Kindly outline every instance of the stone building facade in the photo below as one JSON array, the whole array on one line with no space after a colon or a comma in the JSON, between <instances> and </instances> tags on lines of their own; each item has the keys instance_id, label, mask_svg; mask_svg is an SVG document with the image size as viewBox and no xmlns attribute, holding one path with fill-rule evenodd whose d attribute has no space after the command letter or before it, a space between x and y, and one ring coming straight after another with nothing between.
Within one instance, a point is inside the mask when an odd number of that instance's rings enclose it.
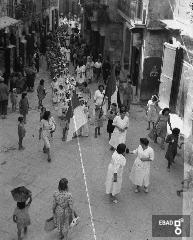
<instances>
[{"instance_id":1,"label":"stone building facade","mask_svg":"<svg viewBox=\"0 0 193 240\"><path fill-rule=\"evenodd\" d=\"M80 11L79 7L80 8L79 2L81 1L77 0L69 0L63 1L65 0L59 0L59 13L60 15L63 14L63 16L67 16L69 13L69 12L73 15L78 15Z\"/></svg>"},{"instance_id":2,"label":"stone building facade","mask_svg":"<svg viewBox=\"0 0 193 240\"><path fill-rule=\"evenodd\" d=\"M152 95L159 92L159 81L161 70L163 47L163 42L169 42L170 38L168 31L164 28L164 24L159 19L170 19L172 15L168 0L158 1L160 0L134 0L130 1L120 0L118 7L118 11L122 19L123 33L123 47L121 60L124 72L130 75L136 90L136 96L138 100L148 100ZM151 74L154 72L155 70L155 74Z\"/></svg>"},{"instance_id":3,"label":"stone building facade","mask_svg":"<svg viewBox=\"0 0 193 240\"><path fill-rule=\"evenodd\" d=\"M8 15L7 12L7 10L8 0L2 0L0 4L0 18Z\"/></svg>"},{"instance_id":4,"label":"stone building facade","mask_svg":"<svg viewBox=\"0 0 193 240\"><path fill-rule=\"evenodd\" d=\"M88 43L90 43L92 49L92 53L95 59L99 53L103 54L104 58L109 57L112 62L119 61L121 56L122 36L121 20L117 12L117 8L118 0L110 0L106 1L102 0L98 1L93 1L80 1L84 9L84 22L83 26L84 30L84 35Z\"/></svg>"}]
</instances>

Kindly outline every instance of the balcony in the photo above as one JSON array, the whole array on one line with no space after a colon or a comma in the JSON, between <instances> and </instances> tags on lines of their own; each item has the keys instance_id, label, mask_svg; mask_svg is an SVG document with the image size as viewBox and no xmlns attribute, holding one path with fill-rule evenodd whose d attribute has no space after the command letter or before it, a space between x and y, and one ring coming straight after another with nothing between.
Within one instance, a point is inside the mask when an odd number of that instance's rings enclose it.
<instances>
[{"instance_id":1,"label":"balcony","mask_svg":"<svg viewBox=\"0 0 193 240\"><path fill-rule=\"evenodd\" d=\"M104 24L102 25L110 23L110 20L108 10L108 6L103 4L97 3L93 3L90 5L86 5L85 8L86 14L88 18L90 21L91 22L97 22L99 25Z\"/></svg>"},{"instance_id":2,"label":"balcony","mask_svg":"<svg viewBox=\"0 0 193 240\"><path fill-rule=\"evenodd\" d=\"M136 0L138 1L132 0L131 1L125 0L120 0L118 4L118 11L120 16L124 19L130 24L132 28L144 28L146 24L146 15L147 4L143 4L143 0Z\"/></svg>"},{"instance_id":3,"label":"balcony","mask_svg":"<svg viewBox=\"0 0 193 240\"><path fill-rule=\"evenodd\" d=\"M35 11L35 3L34 5L33 0L29 0L31 1L21 1L21 3L16 5L15 8L15 17L16 19L20 19L24 21L30 19L34 13Z\"/></svg>"}]
</instances>

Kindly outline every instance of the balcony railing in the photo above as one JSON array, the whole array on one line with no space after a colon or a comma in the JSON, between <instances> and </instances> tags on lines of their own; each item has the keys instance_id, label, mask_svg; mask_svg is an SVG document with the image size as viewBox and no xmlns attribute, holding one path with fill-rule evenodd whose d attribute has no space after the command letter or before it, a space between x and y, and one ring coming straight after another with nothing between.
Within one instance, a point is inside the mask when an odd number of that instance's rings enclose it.
<instances>
[{"instance_id":1,"label":"balcony railing","mask_svg":"<svg viewBox=\"0 0 193 240\"><path fill-rule=\"evenodd\" d=\"M129 19L136 24L142 25L140 24L146 24L146 9L144 9L143 2L143 0L119 0L118 3L118 9Z\"/></svg>"}]
</instances>

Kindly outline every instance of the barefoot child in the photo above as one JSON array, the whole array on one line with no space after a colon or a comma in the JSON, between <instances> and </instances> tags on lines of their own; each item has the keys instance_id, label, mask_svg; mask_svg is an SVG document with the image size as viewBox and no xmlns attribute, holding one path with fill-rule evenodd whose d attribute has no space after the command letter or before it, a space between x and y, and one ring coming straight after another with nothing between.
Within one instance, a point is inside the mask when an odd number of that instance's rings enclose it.
<instances>
[{"instance_id":1,"label":"barefoot child","mask_svg":"<svg viewBox=\"0 0 193 240\"><path fill-rule=\"evenodd\" d=\"M18 130L19 144L19 150L24 150L24 148L22 144L23 139L25 136L26 131L24 125L24 118L23 117L19 117L18 120L19 124L18 125Z\"/></svg>"},{"instance_id":2,"label":"barefoot child","mask_svg":"<svg viewBox=\"0 0 193 240\"><path fill-rule=\"evenodd\" d=\"M15 112L16 111L17 103L17 99L18 95L17 97L17 92L16 88L13 88L12 92L11 90L10 98L12 105L12 111Z\"/></svg>"},{"instance_id":3,"label":"barefoot child","mask_svg":"<svg viewBox=\"0 0 193 240\"><path fill-rule=\"evenodd\" d=\"M25 92L23 93L22 94L21 99L19 103L19 110L21 115L23 115L24 121L25 125L26 123L26 116L28 113L29 108L29 104L27 96L27 93Z\"/></svg>"},{"instance_id":4,"label":"barefoot child","mask_svg":"<svg viewBox=\"0 0 193 240\"><path fill-rule=\"evenodd\" d=\"M18 234L18 240L22 240L21 235L22 230L24 230L24 234L28 233L27 232L27 227L31 224L30 217L28 211L30 205L32 201L32 197L30 195L29 200L29 202L28 203L24 202L17 202L17 206L14 212L13 217L13 221L17 224Z\"/></svg>"}]
</instances>

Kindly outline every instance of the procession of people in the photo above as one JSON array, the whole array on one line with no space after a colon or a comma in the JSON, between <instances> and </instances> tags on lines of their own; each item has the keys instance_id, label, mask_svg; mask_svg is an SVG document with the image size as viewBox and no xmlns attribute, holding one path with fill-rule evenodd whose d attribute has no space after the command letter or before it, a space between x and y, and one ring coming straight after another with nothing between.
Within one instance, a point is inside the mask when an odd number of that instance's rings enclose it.
<instances>
[{"instance_id":1,"label":"procession of people","mask_svg":"<svg viewBox=\"0 0 193 240\"><path fill-rule=\"evenodd\" d=\"M71 20L66 17L60 19L60 23L58 28L55 33L50 33L48 37L46 56L46 61L51 80L50 84L52 92L51 94L53 107L59 122L60 126L56 126L56 122L53 117L51 110L46 109L44 102L47 94L45 86L46 79L41 79L37 88L38 108L40 112L40 116L39 139L43 141L43 152L47 157L47 162L52 163L52 150L53 138L56 127L61 129L61 139L65 144L70 126L70 123L68 118L69 110L72 106L72 100L76 94L82 113L85 117L86 123L73 132L73 137L88 137L99 138L103 133L103 126L106 125L106 133L108 137L109 151L112 151L112 156L109 160L106 177L104 180L105 193L109 195L113 203L119 203L118 196L121 190L124 169L128 166L128 161L132 154L136 155L135 161L127 177L134 186L134 193L140 193L142 188L147 195L151 189L151 165L154 164L155 154L150 141L148 138L152 139L156 144L159 137L161 140L161 148L164 149L164 143L168 144L168 148L165 157L168 162L167 168L169 172L177 153L177 148L181 148L182 144L178 145L180 130L172 127L170 120L170 109L166 108L160 112L158 105L159 97L155 95L148 102L146 111L149 134L140 138L139 143L135 150L130 150L127 141L127 137L130 130L131 106L134 96L131 79L128 74L127 81L123 91L119 91L121 105L116 102L111 102L106 93L106 86L111 79L112 69L114 69L118 88L121 69L120 62L117 62L115 68L111 66L109 57L103 58L99 53L97 59L93 59L91 51L81 35L80 30L80 26L77 17ZM53 217L47 221L45 229L49 228L48 225L52 223L53 227L49 231L57 228L59 233L59 238L67 240L69 231L73 227L78 223L80 218L75 211L73 205L72 196L68 188L68 180L64 177L59 182L58 189L53 196ZM28 119L29 103L26 90L31 91L35 88L33 80L31 84L26 84L26 88L23 89L19 103L19 109L20 115L18 119L19 152L25 150L23 144L26 133L25 124L28 124ZM21 240L21 232L27 233L27 229L31 222L28 212L28 209L32 201L32 195L29 195L25 201L17 202L17 207L13 216L13 221L17 224L18 232L18 240ZM0 105L2 118L5 119L7 114L7 105L9 92L6 86L3 82L3 77L0 77ZM40 69L40 57L37 49L34 56L34 63L36 74L38 74ZM13 106L11 110L16 111L16 103L17 95L14 83L11 92ZM93 82L99 88L93 92L91 90ZM167 125L169 125L172 134L167 137ZM92 119L94 124L94 131L91 125L90 119Z\"/></svg>"}]
</instances>

